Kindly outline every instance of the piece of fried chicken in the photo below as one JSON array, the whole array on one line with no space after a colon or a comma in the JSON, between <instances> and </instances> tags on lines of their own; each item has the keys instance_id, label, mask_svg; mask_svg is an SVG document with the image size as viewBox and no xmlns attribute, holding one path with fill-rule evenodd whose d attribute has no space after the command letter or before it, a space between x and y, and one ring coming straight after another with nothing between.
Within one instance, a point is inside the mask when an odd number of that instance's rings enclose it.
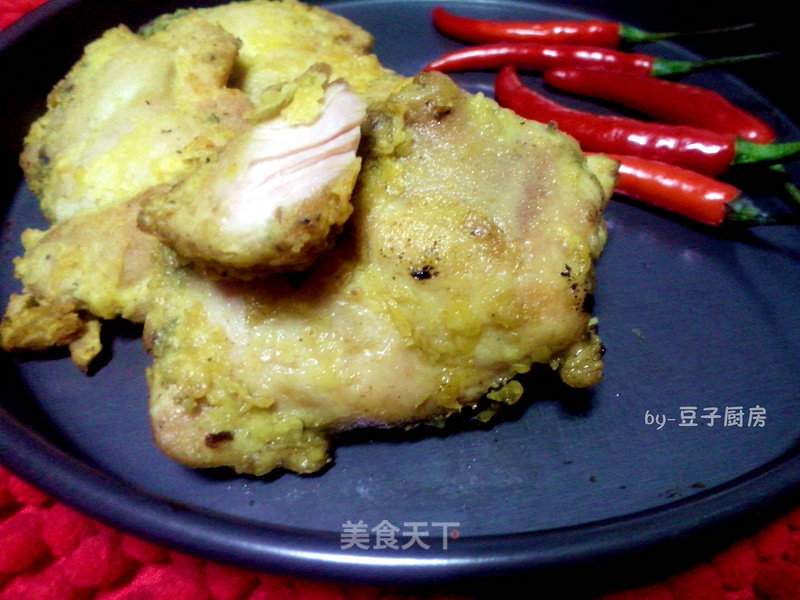
<instances>
[{"instance_id":1,"label":"piece of fried chicken","mask_svg":"<svg viewBox=\"0 0 800 600\"><path fill-rule=\"evenodd\" d=\"M231 82L245 92L257 108L248 117L254 124L167 194L144 203L139 225L176 250L184 259L224 275L248 279L272 273L307 269L321 252L327 249L352 211L349 200L361 162L356 155L366 104L382 101L408 79L382 66L372 51L373 36L347 20L322 9L291 0L275 1L256 0L176 13L160 17L142 29L144 37L165 35L189 16L201 18L230 32L241 42ZM323 94L315 96L314 74L327 73ZM274 105L289 102L279 115L274 115Z\"/></svg>"},{"instance_id":2,"label":"piece of fried chicken","mask_svg":"<svg viewBox=\"0 0 800 600\"><path fill-rule=\"evenodd\" d=\"M158 237L186 259L223 275L251 278L275 272L298 271L308 268L331 243L352 211L350 198L362 162L356 154L366 110L366 103L342 81L328 82L329 68L321 66L313 69L273 93L280 97L278 115L269 114L232 140L205 164L200 166L166 194L152 195L143 204L139 217L140 227Z\"/></svg>"},{"instance_id":3,"label":"piece of fried chicken","mask_svg":"<svg viewBox=\"0 0 800 600\"><path fill-rule=\"evenodd\" d=\"M354 199L355 210L339 240L303 278L276 276L250 283L209 279L175 261L155 282L153 306L145 322L145 341L155 360L148 374L154 439L167 454L192 467L230 466L241 472L263 474L279 467L301 472L315 472L328 462L328 444L337 431L366 425L400 425L439 418L475 403L489 391L497 399L514 401L522 391L512 378L538 363L550 364L570 386L589 386L602 376L601 346L583 302L593 286L592 265L605 241L601 211L613 188L615 164L597 156L589 165L575 142L552 127L526 121L481 96L470 96L442 74L424 74L380 106L370 109L362 145L363 164Z\"/></svg>"},{"instance_id":4,"label":"piece of fried chicken","mask_svg":"<svg viewBox=\"0 0 800 600\"><path fill-rule=\"evenodd\" d=\"M73 362L82 370L87 371L91 362L102 349L100 337L101 320L123 318L135 323L142 323L148 311L151 296L149 286L151 277L164 269L162 244L154 237L143 232L136 226L142 197L137 197L127 201L83 210L74 216L59 222L46 231L27 229L22 236L25 254L15 260L15 273L24 283L23 292L12 296L0 326L0 344L7 352L37 351L68 345Z\"/></svg>"},{"instance_id":5,"label":"piece of fried chicken","mask_svg":"<svg viewBox=\"0 0 800 600\"><path fill-rule=\"evenodd\" d=\"M23 289L10 300L0 328L0 345L9 352L36 351L68 345L74 362L84 371L101 349L100 321L120 317L141 323L146 312L147 282L158 265L161 243L136 228L142 195L165 191L250 125L244 115L255 108L244 92L226 87L241 43L218 25L190 15L167 33L144 40L122 25L110 30L86 48L83 57L48 96L48 111L31 126L20 160L27 181L52 225L48 231L28 230L23 234L24 256L15 259L15 275L23 282Z\"/></svg>"}]
</instances>

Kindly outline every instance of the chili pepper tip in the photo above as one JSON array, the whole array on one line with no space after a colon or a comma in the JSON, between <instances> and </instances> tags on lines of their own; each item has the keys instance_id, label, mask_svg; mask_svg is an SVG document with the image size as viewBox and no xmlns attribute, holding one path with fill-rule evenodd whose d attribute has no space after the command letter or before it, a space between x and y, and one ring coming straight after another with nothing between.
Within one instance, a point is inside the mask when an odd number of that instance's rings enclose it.
<instances>
[{"instance_id":1,"label":"chili pepper tip","mask_svg":"<svg viewBox=\"0 0 800 600\"><path fill-rule=\"evenodd\" d=\"M716 58L698 61L674 60L658 58L653 63L651 74L655 77L664 77L687 74L693 72L736 63L769 58L780 55L780 52L768 52L760 53Z\"/></svg>"},{"instance_id":2,"label":"chili pepper tip","mask_svg":"<svg viewBox=\"0 0 800 600\"><path fill-rule=\"evenodd\" d=\"M769 169L775 172L782 174L785 178L783 185L784 191L791 201L791 207L796 211L800 211L800 188L789 179L789 175L784 165L780 163L769 165Z\"/></svg>"},{"instance_id":3,"label":"chili pepper tip","mask_svg":"<svg viewBox=\"0 0 800 600\"><path fill-rule=\"evenodd\" d=\"M755 27L754 22L726 27L707 29L703 30L664 32L650 32L625 24L621 24L619 36L622 41L632 44L641 43L647 43L651 42L690 36L726 33L739 31Z\"/></svg>"},{"instance_id":4,"label":"chili pepper tip","mask_svg":"<svg viewBox=\"0 0 800 600\"><path fill-rule=\"evenodd\" d=\"M726 205L726 215L725 222L731 225L749 227L753 226L776 225L796 225L800 224L800 215L792 214L775 214L769 213L758 207L748 198L741 196Z\"/></svg>"},{"instance_id":5,"label":"chili pepper tip","mask_svg":"<svg viewBox=\"0 0 800 600\"><path fill-rule=\"evenodd\" d=\"M784 184L784 188L789 196L795 203L794 208L796 210L800 209L800 189L794 183L790 181L786 181Z\"/></svg>"}]
</instances>

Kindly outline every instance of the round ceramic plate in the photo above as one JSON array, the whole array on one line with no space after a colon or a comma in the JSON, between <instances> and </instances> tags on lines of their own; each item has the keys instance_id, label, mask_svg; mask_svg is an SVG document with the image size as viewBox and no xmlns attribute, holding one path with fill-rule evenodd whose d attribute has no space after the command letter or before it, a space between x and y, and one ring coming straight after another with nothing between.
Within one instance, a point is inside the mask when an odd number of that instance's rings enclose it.
<instances>
[{"instance_id":1,"label":"round ceramic plate","mask_svg":"<svg viewBox=\"0 0 800 600\"><path fill-rule=\"evenodd\" d=\"M778 227L744 231L715 231L615 198L606 214L611 238L597 268L596 313L606 348L606 379L592 391L571 391L547 381L525 380L526 397L487 428L468 424L417 433L362 431L341 438L331 467L314 477L285 474L258 478L188 470L164 457L150 439L144 371L149 362L135 330L119 326L106 364L93 375L83 375L60 353L32 359L1 355L0 460L63 501L134 534L192 553L261 570L373 583L432 583L534 571L621 566L620 573L682 544L681 553L723 540L722 531L741 536L753 517L763 517L795 491L800 467L797 443L800 432L800 236L796 228ZM0 297L19 290L11 259L21 253L21 230L46 225L15 163L21 140L32 118L41 111L46 93L78 57L84 44L120 21L134 27L180 3L55 0L0 35L0 70L5 81L0 92L0 202L4 210ZM438 34L430 24L431 1L348 0L321 4L367 28L376 38L375 51L386 65L410 76L436 56L462 45ZM726 6L725 23L713 13L724 5L718 1L686 16L691 3L647 3L647 13L621 2L571 4L492 1L447 3L454 12L484 17L530 19L606 17L652 29L705 27L760 20L759 16ZM800 139L795 105L783 96L780 58L726 72L713 69L686 79L715 89L772 122L782 139ZM762 28L636 48L670 58L696 58L696 53L759 52L782 36ZM756 199L782 211L778 180L764 169L737 169L729 177ZM470 91L492 94L491 73L464 73L454 78ZM787 2L758 8L775 17L796 4ZM611 108L560 96L561 101L607 113ZM386 548L387 535L399 544Z\"/></svg>"}]
</instances>

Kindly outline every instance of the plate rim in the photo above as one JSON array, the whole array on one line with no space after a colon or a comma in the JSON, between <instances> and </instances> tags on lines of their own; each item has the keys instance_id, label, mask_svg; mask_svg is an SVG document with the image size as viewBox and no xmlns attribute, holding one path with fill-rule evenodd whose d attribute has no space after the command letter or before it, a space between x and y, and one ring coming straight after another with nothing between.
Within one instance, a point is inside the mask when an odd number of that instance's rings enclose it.
<instances>
[{"instance_id":1,"label":"plate rim","mask_svg":"<svg viewBox=\"0 0 800 600\"><path fill-rule=\"evenodd\" d=\"M60 501L118 529L179 551L247 568L350 583L382 585L412 585L445 584L535 572L545 575L582 567L609 570L631 566L631 560L644 565L675 547L701 543L709 534L718 534L734 520L739 538L743 527L756 527L792 501L800 500L797 474L800 470L800 444L768 463L729 482L674 502L618 517L539 531L460 538L447 549L410 549L396 554L342 550L339 535L263 523L189 506L148 493L60 449L0 408L0 463ZM129 510L132 502L138 510Z\"/></svg>"}]
</instances>

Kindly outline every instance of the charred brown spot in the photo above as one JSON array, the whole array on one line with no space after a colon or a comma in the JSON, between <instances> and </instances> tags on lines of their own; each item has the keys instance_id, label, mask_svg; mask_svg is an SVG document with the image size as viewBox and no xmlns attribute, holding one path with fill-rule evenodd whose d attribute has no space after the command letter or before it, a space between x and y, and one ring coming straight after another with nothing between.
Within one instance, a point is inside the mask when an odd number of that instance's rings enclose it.
<instances>
[{"instance_id":1,"label":"charred brown spot","mask_svg":"<svg viewBox=\"0 0 800 600\"><path fill-rule=\"evenodd\" d=\"M448 106L432 106L432 115L435 121L440 121L451 114L452 108ZM429 107L430 107L430 103L427 103Z\"/></svg>"},{"instance_id":2,"label":"charred brown spot","mask_svg":"<svg viewBox=\"0 0 800 600\"><path fill-rule=\"evenodd\" d=\"M213 449L217 447L222 443L231 441L235 438L233 432L229 431L223 431L215 433L210 433L205 436L205 445L208 447Z\"/></svg>"},{"instance_id":3,"label":"charred brown spot","mask_svg":"<svg viewBox=\"0 0 800 600\"><path fill-rule=\"evenodd\" d=\"M411 275L414 279L421 280L425 280L430 279L438 274L431 265L427 265L417 269L412 269Z\"/></svg>"},{"instance_id":4,"label":"charred brown spot","mask_svg":"<svg viewBox=\"0 0 800 600\"><path fill-rule=\"evenodd\" d=\"M582 310L585 312L590 313L592 312L595 304L595 299L593 294L586 294L583 300Z\"/></svg>"}]
</instances>

